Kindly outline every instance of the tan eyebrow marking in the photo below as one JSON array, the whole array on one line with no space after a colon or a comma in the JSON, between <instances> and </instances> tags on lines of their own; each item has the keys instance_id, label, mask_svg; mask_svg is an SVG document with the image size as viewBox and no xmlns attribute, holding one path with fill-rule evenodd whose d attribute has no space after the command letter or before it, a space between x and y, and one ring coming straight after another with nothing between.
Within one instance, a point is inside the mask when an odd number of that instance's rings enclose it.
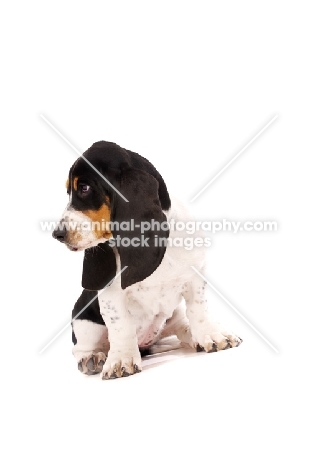
<instances>
[{"instance_id":1,"label":"tan eyebrow marking","mask_svg":"<svg viewBox=\"0 0 311 468\"><path fill-rule=\"evenodd\" d=\"M75 191L77 191L78 187L77 185L78 181L78 177L75 177L73 181L73 186Z\"/></svg>"}]
</instances>

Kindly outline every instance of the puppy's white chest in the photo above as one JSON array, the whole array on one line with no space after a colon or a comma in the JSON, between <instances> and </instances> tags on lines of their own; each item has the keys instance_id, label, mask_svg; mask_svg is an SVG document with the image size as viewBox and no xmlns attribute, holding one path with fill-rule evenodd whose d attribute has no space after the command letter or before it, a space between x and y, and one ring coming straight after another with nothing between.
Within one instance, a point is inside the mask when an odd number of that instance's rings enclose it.
<instances>
[{"instance_id":1,"label":"puppy's white chest","mask_svg":"<svg viewBox=\"0 0 311 468\"><path fill-rule=\"evenodd\" d=\"M152 287L139 283L130 290L128 297L128 310L135 320L137 333L138 343L140 347L144 347L149 346L157 340L167 320L171 317L174 310L181 300L181 294L179 289L165 285L152 286Z\"/></svg>"}]
</instances>

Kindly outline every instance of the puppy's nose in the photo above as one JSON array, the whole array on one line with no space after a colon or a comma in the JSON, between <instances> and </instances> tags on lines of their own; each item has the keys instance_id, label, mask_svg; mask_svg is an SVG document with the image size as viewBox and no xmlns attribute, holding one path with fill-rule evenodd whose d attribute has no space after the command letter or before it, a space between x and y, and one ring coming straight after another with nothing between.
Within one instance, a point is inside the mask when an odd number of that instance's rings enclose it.
<instances>
[{"instance_id":1,"label":"puppy's nose","mask_svg":"<svg viewBox=\"0 0 311 468\"><path fill-rule=\"evenodd\" d=\"M59 241L63 243L64 241L65 243L65 239L67 232L67 231L66 227L62 226L63 227L58 227L54 230L52 234L53 238L54 238Z\"/></svg>"}]
</instances>

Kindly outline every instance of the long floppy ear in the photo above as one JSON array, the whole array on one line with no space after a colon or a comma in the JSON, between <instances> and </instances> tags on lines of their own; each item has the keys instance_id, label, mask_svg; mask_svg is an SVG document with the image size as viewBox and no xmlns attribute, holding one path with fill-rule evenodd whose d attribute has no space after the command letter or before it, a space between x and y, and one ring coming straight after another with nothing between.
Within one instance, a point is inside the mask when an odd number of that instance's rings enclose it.
<instances>
[{"instance_id":1,"label":"long floppy ear","mask_svg":"<svg viewBox=\"0 0 311 468\"><path fill-rule=\"evenodd\" d=\"M150 174L144 171L137 169L129 168L122 171L120 183L120 191L127 198L128 202L122 199L119 195L115 194L112 209L112 219L115 223L112 227L112 231L120 257L121 263L121 269L127 266L125 270L121 275L121 287L123 289L137 282L142 281L153 273L161 263L166 249L166 240L169 236L169 231L166 217L162 210L158 194L159 184L157 180ZM126 223L130 224L131 230L126 230L122 229ZM142 226L144 227L143 232L140 231ZM154 226L151 225L154 219Z\"/></svg>"},{"instance_id":2,"label":"long floppy ear","mask_svg":"<svg viewBox=\"0 0 311 468\"><path fill-rule=\"evenodd\" d=\"M82 287L85 289L96 291L103 289L116 275L116 259L113 250L107 242L98 244L96 247L90 248L85 250L83 265L82 282Z\"/></svg>"}]
</instances>

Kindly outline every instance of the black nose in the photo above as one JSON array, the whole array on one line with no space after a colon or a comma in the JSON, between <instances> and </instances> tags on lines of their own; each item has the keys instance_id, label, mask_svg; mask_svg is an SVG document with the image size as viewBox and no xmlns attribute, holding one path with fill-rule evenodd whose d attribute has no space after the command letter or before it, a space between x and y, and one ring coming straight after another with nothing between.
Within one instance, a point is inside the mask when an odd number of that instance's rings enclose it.
<instances>
[{"instance_id":1,"label":"black nose","mask_svg":"<svg viewBox=\"0 0 311 468\"><path fill-rule=\"evenodd\" d=\"M66 233L67 233L66 227L58 227L53 231L52 235L55 239L61 242L65 242Z\"/></svg>"}]
</instances>

